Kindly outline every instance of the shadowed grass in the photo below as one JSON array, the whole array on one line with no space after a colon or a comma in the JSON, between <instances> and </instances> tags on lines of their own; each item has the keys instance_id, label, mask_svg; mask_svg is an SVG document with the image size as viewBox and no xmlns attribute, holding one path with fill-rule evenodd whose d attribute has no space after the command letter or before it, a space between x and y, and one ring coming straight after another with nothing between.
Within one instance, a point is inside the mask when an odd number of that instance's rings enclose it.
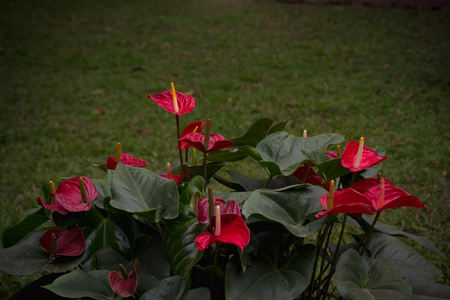
<instances>
[{"instance_id":1,"label":"shadowed grass","mask_svg":"<svg viewBox=\"0 0 450 300\"><path fill-rule=\"evenodd\" d=\"M228 137L240 136L251 122L264 115L282 121L291 116L287 129L292 133L308 130L310 136L326 132L342 133L354 141L364 136L369 147L382 146L392 158L385 162L383 174L397 185L424 201L428 209L399 209L387 212L381 217L384 221L431 240L445 253L449 255L447 220L450 213L447 198L449 150L450 68L448 57L450 11L406 10L349 6L294 5L265 1L135 1L79 1L69 4L57 1L0 2L0 152L1 156L0 229L8 227L21 219L29 209L36 207L35 198L40 195L40 186L51 180L79 175L100 178L102 173L89 165L104 162L108 156L115 155L115 145L120 140L124 152L146 160L152 170L163 168L168 161L177 162L175 119L146 98L146 93L170 89L170 81L174 82L178 91L191 93L198 100L196 109L181 118L182 125L208 117L212 118L212 132L219 132ZM1 273L2 293L9 296L23 284ZM444 260L430 254L426 254L448 277L450 273Z\"/></svg>"}]
</instances>

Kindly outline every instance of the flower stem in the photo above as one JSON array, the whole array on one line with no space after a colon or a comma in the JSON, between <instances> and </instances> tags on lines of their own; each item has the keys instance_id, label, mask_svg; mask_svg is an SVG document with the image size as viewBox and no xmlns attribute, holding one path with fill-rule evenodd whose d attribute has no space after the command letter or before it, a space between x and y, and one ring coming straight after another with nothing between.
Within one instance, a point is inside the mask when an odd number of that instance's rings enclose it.
<instances>
[{"instance_id":1,"label":"flower stem","mask_svg":"<svg viewBox=\"0 0 450 300\"><path fill-rule=\"evenodd\" d=\"M331 281L331 279L335 271L336 263L337 265L338 252L343 238L343 234L345 230L347 215L348 214L344 214L342 228L341 226L341 231L339 237L338 243L337 243L331 266L331 269L327 280L324 286L324 289L323 289L325 293L324 295L324 299L326 298L327 292L328 289Z\"/></svg>"},{"instance_id":2,"label":"flower stem","mask_svg":"<svg viewBox=\"0 0 450 300\"><path fill-rule=\"evenodd\" d=\"M318 295L320 298L321 290L321 284L324 268L325 263L326 259L327 251L328 246L334 224L332 224L328 223L328 230L326 233L326 240L324 246L324 251L322 257L321 265L319 275L318 281L319 285L318 287L319 291L318 290ZM331 217L328 219L331 220Z\"/></svg>"},{"instance_id":3,"label":"flower stem","mask_svg":"<svg viewBox=\"0 0 450 300\"><path fill-rule=\"evenodd\" d=\"M174 115L176 116L176 120L177 134L178 146L180 162L180 167L181 173L184 173L183 155L182 153L180 137L180 132L179 117L178 115Z\"/></svg>"},{"instance_id":4,"label":"flower stem","mask_svg":"<svg viewBox=\"0 0 450 300\"><path fill-rule=\"evenodd\" d=\"M212 274L211 273L210 286L210 291L212 292L213 285L214 279L214 275L216 271L218 256L219 253L220 243L216 243L215 246L213 257Z\"/></svg>"},{"instance_id":5,"label":"flower stem","mask_svg":"<svg viewBox=\"0 0 450 300\"><path fill-rule=\"evenodd\" d=\"M369 229L363 237L359 242L357 246L355 247L357 248L359 247L364 239L366 239L366 241L364 244L363 248L361 252L361 256L363 255L368 244L370 239L371 232L372 232L375 225L380 215L381 211L378 211L372 223L370 228Z\"/></svg>"}]
</instances>

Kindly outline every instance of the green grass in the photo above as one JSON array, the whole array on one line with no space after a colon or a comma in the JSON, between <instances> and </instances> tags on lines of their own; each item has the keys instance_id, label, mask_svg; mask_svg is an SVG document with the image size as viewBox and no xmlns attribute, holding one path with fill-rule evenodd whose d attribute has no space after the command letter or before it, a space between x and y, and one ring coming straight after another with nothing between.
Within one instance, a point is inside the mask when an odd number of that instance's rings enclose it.
<instances>
[{"instance_id":1,"label":"green grass","mask_svg":"<svg viewBox=\"0 0 450 300\"><path fill-rule=\"evenodd\" d=\"M178 91L191 93L198 100L196 109L181 118L182 125L208 117L212 118L212 132L219 132L228 137L238 136L258 117L267 116L280 121L291 117L287 130L300 135L305 128L312 135L328 132L340 133L355 141L364 135L367 146L382 146L392 158L385 162L383 174L397 185L423 200L429 209L398 209L384 213L384 221L431 240L442 251L449 255L449 235L447 222L450 212L447 196L449 155L450 63L448 56L450 29L450 11L441 11L296 4L285 4L272 1L156 1L79 1L70 4L44 0L27 2L0 2L0 175L0 230L8 227L21 219L29 209L36 207L36 197L40 195L40 186L58 178L82 175L98 178L103 175L90 165L104 162L107 157L115 154L115 143L121 141L124 152L147 160L151 169L159 169L169 161L176 162L174 118L146 98L146 94L168 89L173 80ZM11 295L25 282L0 273L0 294ZM450 277L446 261L430 253L423 253Z\"/></svg>"}]
</instances>

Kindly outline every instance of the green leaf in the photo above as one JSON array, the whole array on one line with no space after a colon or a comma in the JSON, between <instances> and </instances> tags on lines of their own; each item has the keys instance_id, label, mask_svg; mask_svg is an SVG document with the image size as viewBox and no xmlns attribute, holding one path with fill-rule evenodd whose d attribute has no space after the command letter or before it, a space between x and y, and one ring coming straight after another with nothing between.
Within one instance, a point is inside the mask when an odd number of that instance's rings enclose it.
<instances>
[{"instance_id":1,"label":"green leaf","mask_svg":"<svg viewBox=\"0 0 450 300\"><path fill-rule=\"evenodd\" d=\"M269 135L260 142L256 147L261 156L264 163L271 162L276 164L283 175L289 175L293 173L303 161L310 160L316 163L321 163L328 159L324 153L329 145L341 143L345 138L341 135L329 133L330 134L323 134L308 138L302 138L293 136L288 133L283 131ZM268 164L267 167L275 172L276 170L273 166Z\"/></svg>"},{"instance_id":2,"label":"green leaf","mask_svg":"<svg viewBox=\"0 0 450 300\"><path fill-rule=\"evenodd\" d=\"M156 210L156 221L162 220L160 218L171 219L176 218L178 214L179 198L177 187L174 181L162 177L146 169L133 167L119 163L116 168L111 183L111 191L112 199L110 203L115 208L134 213L151 211Z\"/></svg>"},{"instance_id":3,"label":"green leaf","mask_svg":"<svg viewBox=\"0 0 450 300\"><path fill-rule=\"evenodd\" d=\"M99 197L93 202L96 206L102 208L103 210L103 203L105 198L111 198L111 187L108 181L104 180L95 179L91 179L94 185L98 191L99 193Z\"/></svg>"},{"instance_id":4,"label":"green leaf","mask_svg":"<svg viewBox=\"0 0 450 300\"><path fill-rule=\"evenodd\" d=\"M86 256L86 252L78 256L74 257L60 256L53 260L50 259L50 255L41 249L40 240L41 236L50 228L45 228L29 234L19 242L13 246L2 250L0 250L0 272L16 275L25 276L34 274L40 271L46 270L58 273L67 271L73 268L82 262Z\"/></svg>"},{"instance_id":5,"label":"green leaf","mask_svg":"<svg viewBox=\"0 0 450 300\"><path fill-rule=\"evenodd\" d=\"M224 162L214 162L212 163L208 163L207 166L207 179L205 180L209 181L212 176L225 166L228 164ZM187 166L187 172L189 172L190 173L186 176L190 176L191 179L196 176L204 176L204 169L202 165L197 165L199 166ZM208 152L208 156L209 158L209 154Z\"/></svg>"},{"instance_id":6,"label":"green leaf","mask_svg":"<svg viewBox=\"0 0 450 300\"><path fill-rule=\"evenodd\" d=\"M211 298L210 292L207 288L203 287L198 288L194 289L188 291L182 299L183 300L210 300Z\"/></svg>"},{"instance_id":7,"label":"green leaf","mask_svg":"<svg viewBox=\"0 0 450 300\"><path fill-rule=\"evenodd\" d=\"M336 267L336 274L335 278L337 288L342 296L346 299L351 300L355 299L360 300L374 300L378 299L382 300L389 299L411 299L411 286L405 281L400 278L395 270L387 260L377 260L361 257L357 251L353 249L349 249L341 255Z\"/></svg>"},{"instance_id":8,"label":"green leaf","mask_svg":"<svg viewBox=\"0 0 450 300\"><path fill-rule=\"evenodd\" d=\"M105 270L101 270L89 272L85 272L81 270L77 270L57 278L52 284L44 286L43 287L62 297L75 298L88 297L99 300L106 300L115 299L116 295L110 286L108 276L110 271Z\"/></svg>"},{"instance_id":9,"label":"green leaf","mask_svg":"<svg viewBox=\"0 0 450 300\"><path fill-rule=\"evenodd\" d=\"M188 183L181 193L180 197L180 201L182 205L190 205L190 202L193 195L198 192L202 194L204 186L204 181L202 176L197 176L193 178L188 182Z\"/></svg>"},{"instance_id":10,"label":"green leaf","mask_svg":"<svg viewBox=\"0 0 450 300\"><path fill-rule=\"evenodd\" d=\"M315 253L315 247L311 245L307 245L294 252L290 258L284 263L280 263L278 256L272 254L277 253L279 241L271 239L262 241L263 246L260 250L260 254L246 270L245 273L241 273L238 262L230 261L227 266L225 274L225 289L226 299L231 300L245 299L250 300L274 299L281 300L285 299L290 300L296 298L306 289L309 284L312 272Z\"/></svg>"},{"instance_id":11,"label":"green leaf","mask_svg":"<svg viewBox=\"0 0 450 300\"><path fill-rule=\"evenodd\" d=\"M91 209L80 223L80 227L85 227L84 234L86 241L86 250L88 254L88 260L92 259L100 249L110 246L129 259L131 259L133 252L134 237L133 224L133 220L129 214L119 210L117 210L113 213L105 216L95 209Z\"/></svg>"},{"instance_id":12,"label":"green leaf","mask_svg":"<svg viewBox=\"0 0 450 300\"><path fill-rule=\"evenodd\" d=\"M172 276L161 281L158 286L148 291L141 296L139 300L180 300L184 292L185 286L183 279L179 276Z\"/></svg>"},{"instance_id":13,"label":"green leaf","mask_svg":"<svg viewBox=\"0 0 450 300\"><path fill-rule=\"evenodd\" d=\"M343 167L341 163L341 158L337 158L339 159L330 159L326 161L319 164L315 164L315 165L318 169L320 173L319 174L325 181L329 181L345 175L350 173L349 169Z\"/></svg>"},{"instance_id":14,"label":"green leaf","mask_svg":"<svg viewBox=\"0 0 450 300\"><path fill-rule=\"evenodd\" d=\"M411 277L420 277L426 280L437 281L443 276L441 271L422 256L417 253L411 248L399 240L399 239L386 234L373 232L369 241L368 248L374 258L383 258L389 260L403 279L407 280Z\"/></svg>"},{"instance_id":15,"label":"green leaf","mask_svg":"<svg viewBox=\"0 0 450 300\"><path fill-rule=\"evenodd\" d=\"M245 134L239 137L231 139L237 146L242 146L249 145L255 147L257 143L266 137L273 123L273 120L269 118L260 118L253 123L250 127Z\"/></svg>"},{"instance_id":16,"label":"green leaf","mask_svg":"<svg viewBox=\"0 0 450 300\"><path fill-rule=\"evenodd\" d=\"M414 235L410 233L405 232L395 227L384 224L378 221L375 225L375 230L395 236L400 237L407 237L413 240L429 250L445 258L445 254L433 245L430 241L425 238ZM359 223L364 222L366 226L370 227L370 224L372 224L372 220L367 216L363 214L361 222Z\"/></svg>"},{"instance_id":17,"label":"green leaf","mask_svg":"<svg viewBox=\"0 0 450 300\"><path fill-rule=\"evenodd\" d=\"M172 274L181 276L185 283L188 290L190 283L190 271L195 263L199 261L203 254L203 252L199 252L194 241L197 236L205 230L202 224L198 223L197 218L188 205L182 205L180 209L180 214L176 219L168 220L165 225L163 237L163 250L166 257L169 262L171 268Z\"/></svg>"},{"instance_id":18,"label":"green leaf","mask_svg":"<svg viewBox=\"0 0 450 300\"><path fill-rule=\"evenodd\" d=\"M251 216L260 217L263 219L282 224L285 228L297 237L306 237L319 230L324 225L324 218L315 220L309 223L305 223L311 215L318 212L323 208L318 200L322 195L326 194L326 190L317 186L310 186L299 190L293 190L282 192L278 192L263 190L254 191L245 202L242 211L243 215L247 218Z\"/></svg>"},{"instance_id":19,"label":"green leaf","mask_svg":"<svg viewBox=\"0 0 450 300\"><path fill-rule=\"evenodd\" d=\"M221 150L208 153L207 160L213 162L233 162L242 160L248 156L248 154L244 151L239 148L241 147L231 147L224 150Z\"/></svg>"},{"instance_id":20,"label":"green leaf","mask_svg":"<svg viewBox=\"0 0 450 300\"><path fill-rule=\"evenodd\" d=\"M24 220L15 225L4 230L3 235L3 243L5 249L11 247L17 243L29 233L43 224L50 220L45 213L45 208L41 208L26 216Z\"/></svg>"}]
</instances>

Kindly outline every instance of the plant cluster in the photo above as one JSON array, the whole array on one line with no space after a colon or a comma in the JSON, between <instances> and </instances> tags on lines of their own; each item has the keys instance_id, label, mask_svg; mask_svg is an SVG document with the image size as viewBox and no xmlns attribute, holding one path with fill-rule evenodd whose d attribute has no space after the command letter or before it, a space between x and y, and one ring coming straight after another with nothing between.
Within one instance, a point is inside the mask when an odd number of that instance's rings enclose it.
<instances>
[{"instance_id":1,"label":"plant cluster","mask_svg":"<svg viewBox=\"0 0 450 300\"><path fill-rule=\"evenodd\" d=\"M444 255L427 240L378 222L381 211L404 206L426 207L420 200L397 187L381 174L381 162L389 158L378 148L373 149L364 145L364 139L349 142L340 150L346 137L332 132L309 137L305 130L300 137L284 131L288 120L276 123L270 118L257 119L243 135L230 139L211 131L211 119L192 122L180 131L180 117L195 108L195 98L176 91L172 83L172 89L147 96L165 110L175 115L178 141L174 144L180 160L161 170L151 171L143 160L124 153L119 142L115 157L109 157L98 167L105 171L105 178L93 179L83 176L65 179L55 188L53 181L42 188L44 197L36 199L39 207L18 224L3 231L3 248L0 252L0 271L15 275L30 275L49 270L53 279L42 287L62 297L71 298L118 299L125 297L141 299L312 299L437 299L449 297L450 288L437 282L443 277L441 271L401 241L398 237L407 237L439 255ZM261 168L263 175L258 178L250 177L228 168L230 164L253 159ZM224 187L227 192L212 190L211 178ZM224 166L228 169L226 177L217 175Z\"/></svg>"}]
</instances>

